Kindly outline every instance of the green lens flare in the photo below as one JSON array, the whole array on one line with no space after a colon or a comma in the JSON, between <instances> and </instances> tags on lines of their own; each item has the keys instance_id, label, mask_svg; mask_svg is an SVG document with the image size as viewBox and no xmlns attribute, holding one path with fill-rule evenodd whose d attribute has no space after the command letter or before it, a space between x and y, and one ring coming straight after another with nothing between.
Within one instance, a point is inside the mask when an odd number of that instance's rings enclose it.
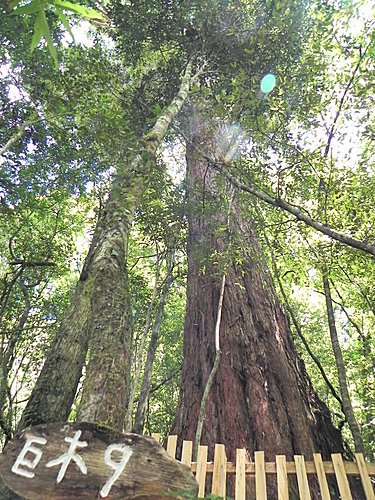
<instances>
[{"instance_id":1,"label":"green lens flare","mask_svg":"<svg viewBox=\"0 0 375 500\"><path fill-rule=\"evenodd\" d=\"M269 73L264 76L261 81L261 91L265 94L269 93L274 89L276 82L276 78L273 74Z\"/></svg>"}]
</instances>

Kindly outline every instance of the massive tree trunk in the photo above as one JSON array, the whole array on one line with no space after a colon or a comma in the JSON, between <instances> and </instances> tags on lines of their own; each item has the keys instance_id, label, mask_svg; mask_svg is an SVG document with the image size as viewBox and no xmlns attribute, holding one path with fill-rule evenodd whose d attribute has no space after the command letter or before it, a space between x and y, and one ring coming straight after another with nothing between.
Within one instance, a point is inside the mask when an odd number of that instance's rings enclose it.
<instances>
[{"instance_id":1,"label":"massive tree trunk","mask_svg":"<svg viewBox=\"0 0 375 500\"><path fill-rule=\"evenodd\" d=\"M294 454L303 454L310 459L312 452L321 452L325 457L334 452L344 452L340 432L333 427L328 409L319 399L312 388L303 364L294 347L287 318L280 306L263 259L257 238L250 221L241 214L235 200L226 231L223 226L225 210L217 203L218 190L214 172L199 156L197 149L203 150L205 140L198 141L203 129L198 125L187 143L189 222L187 305L184 336L184 357L179 405L172 432L178 434L179 438L194 440L201 400L215 357L214 334L222 277L225 272L226 281L220 331L221 361L207 403L201 444L207 444L212 459L214 443L224 443L227 448L228 460L235 460L235 448L245 448L252 457L254 450L265 450L266 460L274 460L276 454L286 454L290 460ZM241 236L243 252L237 251L236 258L229 253L222 259L224 268L214 264L228 249L229 239Z\"/></svg>"},{"instance_id":2,"label":"massive tree trunk","mask_svg":"<svg viewBox=\"0 0 375 500\"><path fill-rule=\"evenodd\" d=\"M140 143L139 152L119 169L103 213L98 221L88 255L69 310L55 338L20 423L19 428L40 423L66 420L70 412L87 353L89 357L78 416L80 420L105 423L119 430L123 429L129 370L129 360L131 345L128 290L126 268L128 236L134 212L141 200L146 180L151 174L156 154L174 117L179 113L188 96L192 79L192 59L188 64L175 97Z\"/></svg>"}]
</instances>

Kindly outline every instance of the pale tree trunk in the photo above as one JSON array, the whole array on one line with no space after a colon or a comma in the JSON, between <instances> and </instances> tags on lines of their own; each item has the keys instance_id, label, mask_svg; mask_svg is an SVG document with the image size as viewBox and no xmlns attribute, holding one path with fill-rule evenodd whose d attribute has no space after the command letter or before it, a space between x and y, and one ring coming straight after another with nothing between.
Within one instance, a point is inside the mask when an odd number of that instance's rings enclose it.
<instances>
[{"instance_id":1,"label":"pale tree trunk","mask_svg":"<svg viewBox=\"0 0 375 500\"><path fill-rule=\"evenodd\" d=\"M179 447L183 439L194 440L201 401L215 358L214 336L217 306L221 288L220 270L206 256L223 254L228 248L230 234L240 235L242 239L240 255L237 244L232 250L235 254L231 261L230 252L224 260L226 280L220 329L221 359L207 402L202 434L202 444L208 445L211 460L215 443L226 444L228 460L235 460L235 448L245 448L250 458L256 450L265 450L266 460L275 461L275 454L286 454L289 460L296 454L303 454L310 460L313 452L320 452L327 458L334 452L345 453L340 432L333 427L329 411L313 390L303 364L294 347L288 321L277 300L252 223L240 213L238 202L233 203L239 212L231 214L229 226L225 232L221 227L223 207L215 204L217 197L217 187L215 173L196 151L205 147L206 140L202 136L202 130L207 130L207 126L193 123L187 147L188 190L189 214L187 302L184 337L184 356L179 404L172 432L179 436ZM277 497L275 485L270 483L269 498ZM319 499L315 483L313 497ZM203 266L202 253L206 252Z\"/></svg>"},{"instance_id":2,"label":"pale tree trunk","mask_svg":"<svg viewBox=\"0 0 375 500\"><path fill-rule=\"evenodd\" d=\"M174 260L172 251L167 257L167 274L162 289L157 314L152 329L152 331L147 353L146 363L138 402L133 432L141 434L143 431L146 412L150 391L153 364L158 343L160 327L162 322L166 300L174 279L173 274Z\"/></svg>"},{"instance_id":3,"label":"pale tree trunk","mask_svg":"<svg viewBox=\"0 0 375 500\"><path fill-rule=\"evenodd\" d=\"M77 418L89 421L99 421L122 431L129 374L131 329L130 325L128 289L126 272L127 244L134 211L141 200L146 176L152 173L153 161L172 120L177 116L188 96L192 78L192 59L186 67L178 92L172 102L161 115L154 126L141 142L138 154L118 170L111 192L103 213L98 221L88 255L70 307L52 344L51 348L23 415L19 428L40 423L66 420L70 412L87 354L89 351L89 360L83 385L82 396Z\"/></svg>"},{"instance_id":4,"label":"pale tree trunk","mask_svg":"<svg viewBox=\"0 0 375 500\"><path fill-rule=\"evenodd\" d=\"M362 380L367 382L362 384L361 395L366 407L365 414L366 423L362 425L362 429L371 428L372 432L369 437L370 437L369 442L375 442L375 419L373 411L375 407L375 386L374 382L375 368L375 358L372 354L372 340L369 330L366 334L358 324L348 312L342 295L336 286L335 287L331 279L330 282L339 298L341 302L337 303L349 322L355 329L359 335L362 349L363 360L361 364L361 374Z\"/></svg>"},{"instance_id":5,"label":"pale tree trunk","mask_svg":"<svg viewBox=\"0 0 375 500\"><path fill-rule=\"evenodd\" d=\"M359 427L355 417L349 393L346 375L346 371L341 348L338 337L335 320L332 300L328 275L327 270L323 268L323 281L326 303L328 322L332 346L334 354L338 375L339 384L343 410L353 438L356 452L363 453L363 443Z\"/></svg>"}]
</instances>

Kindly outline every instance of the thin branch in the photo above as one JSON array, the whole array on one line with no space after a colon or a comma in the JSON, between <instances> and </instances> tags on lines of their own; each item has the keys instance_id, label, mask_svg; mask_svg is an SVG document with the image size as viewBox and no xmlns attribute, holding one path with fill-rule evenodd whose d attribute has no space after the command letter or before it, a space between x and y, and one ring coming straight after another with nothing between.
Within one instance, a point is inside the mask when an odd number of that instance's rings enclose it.
<instances>
[{"instance_id":1,"label":"thin branch","mask_svg":"<svg viewBox=\"0 0 375 500\"><path fill-rule=\"evenodd\" d=\"M4 313L6 308L13 288L17 281L21 276L25 268L21 267L17 270L17 271L15 275L9 284L5 284L6 289L5 290L1 298L1 300L0 305L1 303L0 312L0 325L2 322L3 315Z\"/></svg>"},{"instance_id":2,"label":"thin branch","mask_svg":"<svg viewBox=\"0 0 375 500\"><path fill-rule=\"evenodd\" d=\"M355 281L355 278L351 277L347 271L338 263L339 268L351 284L354 284L358 289L360 293L360 294L369 307L370 310L375 317L375 308L374 304L372 304L367 295L360 285L360 284Z\"/></svg>"},{"instance_id":3,"label":"thin branch","mask_svg":"<svg viewBox=\"0 0 375 500\"><path fill-rule=\"evenodd\" d=\"M143 433L146 408L149 397L153 365L155 357L156 350L158 346L160 328L163 319L166 301L174 280L173 271L175 263L174 258L174 251L168 249L165 257L167 270L167 272L160 293L159 303L151 331L151 335L148 347L144 372L139 396L133 430L136 433Z\"/></svg>"},{"instance_id":4,"label":"thin branch","mask_svg":"<svg viewBox=\"0 0 375 500\"><path fill-rule=\"evenodd\" d=\"M150 329L152 319L152 315L157 297L158 289L158 283L160 275L160 270L162 259L158 255L155 282L155 283L152 295L147 311L145 324L138 349L136 361L135 371L129 396L128 405L125 418L125 430L130 432L132 427L132 418L135 398L135 394L137 390L142 369L142 360L145 343Z\"/></svg>"},{"instance_id":5,"label":"thin branch","mask_svg":"<svg viewBox=\"0 0 375 500\"><path fill-rule=\"evenodd\" d=\"M297 319L293 309L290 304L286 293L277 267L273 250L269 240L265 233L265 239L270 250L271 258L275 277L278 283L280 291L284 300L284 304L288 312L293 323L294 327L304 346L309 355L316 365L319 371L327 386L331 392L333 396L339 403L342 411L344 414L343 404L342 400L329 380L321 363L318 357L312 351L307 340L303 334L299 323Z\"/></svg>"},{"instance_id":6,"label":"thin branch","mask_svg":"<svg viewBox=\"0 0 375 500\"><path fill-rule=\"evenodd\" d=\"M339 307L345 315L350 324L351 324L358 333L362 339L365 339L366 337L364 333L358 325L351 317L347 311L345 306L343 302L343 299L341 295L336 287L332 281L333 280L330 280L335 290L335 291L339 297L341 302L340 302L336 300L331 297L332 303L333 303ZM325 296L324 292L318 289L314 289L315 292L321 295Z\"/></svg>"},{"instance_id":7,"label":"thin branch","mask_svg":"<svg viewBox=\"0 0 375 500\"><path fill-rule=\"evenodd\" d=\"M2 431L6 438L6 442L12 439L12 433L11 429L6 423L3 415L1 411L0 416L0 427Z\"/></svg>"},{"instance_id":8,"label":"thin branch","mask_svg":"<svg viewBox=\"0 0 375 500\"><path fill-rule=\"evenodd\" d=\"M12 146L14 144L22 137L27 127L31 125L40 121L40 119L36 119L37 115L35 112L32 119L28 120L27 120L22 124L21 125L18 130L7 142L1 149L0 147L0 156L3 156Z\"/></svg>"},{"instance_id":9,"label":"thin branch","mask_svg":"<svg viewBox=\"0 0 375 500\"><path fill-rule=\"evenodd\" d=\"M217 319L215 329L215 361L206 384L202 398L200 407L193 451L193 456L196 461L198 449L200 444L204 420L205 418L206 405L208 398L216 373L218 369L221 357L220 342L220 332L222 309L224 295L226 276L223 274L220 293L218 307Z\"/></svg>"},{"instance_id":10,"label":"thin branch","mask_svg":"<svg viewBox=\"0 0 375 500\"><path fill-rule=\"evenodd\" d=\"M209 162L211 166L227 179L234 186L241 190L250 194L272 206L283 210L291 214L298 220L303 222L307 225L335 240L374 256L375 256L375 246L336 230L327 225L323 224L309 216L304 209L293 205L278 197L273 196L257 189L253 185L246 185L239 180L234 175L229 172L228 167L234 164L225 164L212 156L207 155L198 147L194 146L198 154L204 159ZM190 141L180 129L179 132L188 143Z\"/></svg>"},{"instance_id":11,"label":"thin branch","mask_svg":"<svg viewBox=\"0 0 375 500\"><path fill-rule=\"evenodd\" d=\"M367 51L370 45L368 45L360 56L360 57L354 69L351 77L345 88L340 100L338 108L331 127L329 133L327 143L324 152L324 157L328 157L329 152L333 138L335 133L335 129L343 107L347 94L351 87L353 83L358 70Z\"/></svg>"},{"instance_id":12,"label":"thin branch","mask_svg":"<svg viewBox=\"0 0 375 500\"><path fill-rule=\"evenodd\" d=\"M344 301L342 296L338 289L332 280L330 280L333 287L341 302L335 302L332 298L332 301L338 304L350 323L355 329L361 338L364 339L367 337L358 325L352 318L349 314L344 304Z\"/></svg>"},{"instance_id":13,"label":"thin branch","mask_svg":"<svg viewBox=\"0 0 375 500\"><path fill-rule=\"evenodd\" d=\"M52 267L56 266L56 263L49 261L26 261L21 259L17 259L19 260L9 262L9 265L16 266L20 266L24 268L37 267Z\"/></svg>"},{"instance_id":14,"label":"thin branch","mask_svg":"<svg viewBox=\"0 0 375 500\"><path fill-rule=\"evenodd\" d=\"M164 385L168 382L175 377L175 376L180 370L180 368L178 368L174 370L166 377L160 382L150 387L149 394L152 394L156 392Z\"/></svg>"}]
</instances>

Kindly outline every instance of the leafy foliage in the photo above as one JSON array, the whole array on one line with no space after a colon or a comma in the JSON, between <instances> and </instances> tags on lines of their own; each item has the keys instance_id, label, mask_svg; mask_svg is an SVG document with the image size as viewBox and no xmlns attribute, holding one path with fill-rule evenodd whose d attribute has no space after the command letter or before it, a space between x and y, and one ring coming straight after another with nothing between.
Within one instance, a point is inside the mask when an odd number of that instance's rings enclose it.
<instances>
[{"instance_id":1,"label":"leafy foliage","mask_svg":"<svg viewBox=\"0 0 375 500\"><path fill-rule=\"evenodd\" d=\"M36 49L43 38L46 40L47 46L56 68L58 68L58 58L56 49L54 45L50 29L46 15L46 11L51 10L57 17L66 30L70 33L73 39L74 39L67 16L64 13L64 9L77 14L82 18L88 19L94 21L105 21L105 16L97 10L66 0L32 0L24 5L19 6L24 0L11 0L8 5L8 10L10 10L12 15L18 16L23 15L31 15L36 14L33 35L30 46L31 53Z\"/></svg>"}]
</instances>

